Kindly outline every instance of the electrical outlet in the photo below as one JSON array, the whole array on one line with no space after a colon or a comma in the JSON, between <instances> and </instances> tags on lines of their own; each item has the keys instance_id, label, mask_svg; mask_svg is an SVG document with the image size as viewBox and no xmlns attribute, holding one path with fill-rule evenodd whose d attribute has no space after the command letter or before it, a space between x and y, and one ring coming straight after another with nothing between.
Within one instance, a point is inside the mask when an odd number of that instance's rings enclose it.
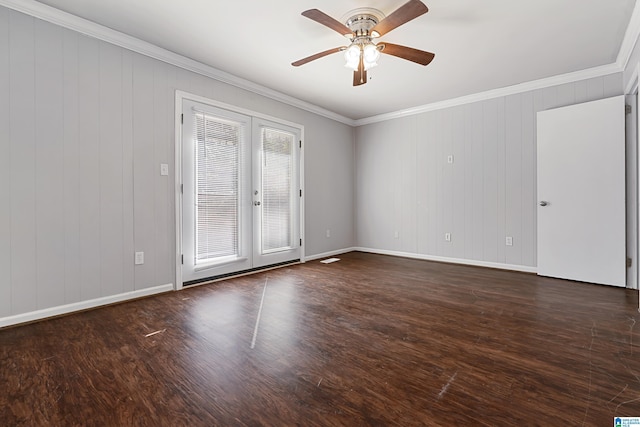
<instances>
[{"instance_id":1,"label":"electrical outlet","mask_svg":"<svg viewBox=\"0 0 640 427\"><path fill-rule=\"evenodd\" d=\"M507 246L513 246L513 237L509 236L507 236L505 240L506 247Z\"/></svg>"},{"instance_id":2,"label":"electrical outlet","mask_svg":"<svg viewBox=\"0 0 640 427\"><path fill-rule=\"evenodd\" d=\"M454 159L453 155L448 155L447 158L447 162L448 164L452 164L454 163Z\"/></svg>"},{"instance_id":3,"label":"electrical outlet","mask_svg":"<svg viewBox=\"0 0 640 427\"><path fill-rule=\"evenodd\" d=\"M330 229L326 229L326 238L330 238L331 236L331 234Z\"/></svg>"},{"instance_id":4,"label":"electrical outlet","mask_svg":"<svg viewBox=\"0 0 640 427\"><path fill-rule=\"evenodd\" d=\"M451 240L451 233L445 233L445 241L450 242Z\"/></svg>"},{"instance_id":5,"label":"electrical outlet","mask_svg":"<svg viewBox=\"0 0 640 427\"><path fill-rule=\"evenodd\" d=\"M135 252L135 265L140 265L144 264L144 252Z\"/></svg>"}]
</instances>

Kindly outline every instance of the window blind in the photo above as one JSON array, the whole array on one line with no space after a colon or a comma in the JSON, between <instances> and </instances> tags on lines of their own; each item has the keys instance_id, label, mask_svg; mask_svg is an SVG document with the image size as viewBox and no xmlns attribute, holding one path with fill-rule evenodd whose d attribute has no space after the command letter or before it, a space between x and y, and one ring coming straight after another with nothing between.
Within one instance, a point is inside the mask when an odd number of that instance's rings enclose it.
<instances>
[{"instance_id":1,"label":"window blind","mask_svg":"<svg viewBox=\"0 0 640 427\"><path fill-rule=\"evenodd\" d=\"M207 262L220 257L238 255L239 225L239 177L240 148L244 130L244 125L195 111L196 145L195 201L196 205L195 236L195 264Z\"/></svg>"},{"instance_id":2,"label":"window blind","mask_svg":"<svg viewBox=\"0 0 640 427\"><path fill-rule=\"evenodd\" d=\"M292 244L292 197L291 182L293 178L293 152L295 141L295 134L265 127L261 131L263 165L262 170L262 252L271 252L290 248Z\"/></svg>"}]
</instances>

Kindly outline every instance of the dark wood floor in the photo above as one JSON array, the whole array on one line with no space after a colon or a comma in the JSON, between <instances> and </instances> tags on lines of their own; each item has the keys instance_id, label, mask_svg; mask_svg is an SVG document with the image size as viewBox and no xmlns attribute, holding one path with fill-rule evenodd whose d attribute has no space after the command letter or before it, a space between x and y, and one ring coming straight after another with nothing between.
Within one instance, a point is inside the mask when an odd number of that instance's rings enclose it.
<instances>
[{"instance_id":1,"label":"dark wood floor","mask_svg":"<svg viewBox=\"0 0 640 427\"><path fill-rule=\"evenodd\" d=\"M340 262L324 265L317 261L0 331L0 425L153 426L388 426L456 426L611 426L614 416L640 416L640 331L636 291L543 278L525 274L358 253L343 254ZM254 347L252 342L263 291L264 301Z\"/></svg>"}]
</instances>

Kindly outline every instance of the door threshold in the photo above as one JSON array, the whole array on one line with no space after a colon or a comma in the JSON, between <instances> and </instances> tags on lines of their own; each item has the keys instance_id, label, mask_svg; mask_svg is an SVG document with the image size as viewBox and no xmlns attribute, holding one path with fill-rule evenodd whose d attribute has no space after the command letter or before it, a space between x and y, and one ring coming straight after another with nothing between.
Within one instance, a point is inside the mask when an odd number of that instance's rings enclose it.
<instances>
[{"instance_id":1,"label":"door threshold","mask_svg":"<svg viewBox=\"0 0 640 427\"><path fill-rule=\"evenodd\" d=\"M250 269L246 270L213 276L206 278L183 282L183 288L194 286L203 285L212 283L224 280L248 275L292 265L301 264L300 259L297 259L288 261Z\"/></svg>"}]
</instances>

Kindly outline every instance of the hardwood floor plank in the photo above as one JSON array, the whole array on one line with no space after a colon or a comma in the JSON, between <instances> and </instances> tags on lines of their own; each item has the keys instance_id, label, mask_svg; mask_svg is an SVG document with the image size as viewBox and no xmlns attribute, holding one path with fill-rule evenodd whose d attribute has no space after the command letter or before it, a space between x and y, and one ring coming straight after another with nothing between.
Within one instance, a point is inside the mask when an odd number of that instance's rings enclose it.
<instances>
[{"instance_id":1,"label":"hardwood floor plank","mask_svg":"<svg viewBox=\"0 0 640 427\"><path fill-rule=\"evenodd\" d=\"M640 338L636 291L539 277L535 275L353 252L339 256L342 261L330 264L310 262L22 326L0 330L0 419L2 425L191 426L368 426L459 425L502 426L525 425L555 426L578 425L592 426L611 425L614 416L640 416ZM250 347L267 276L268 280L255 347Z\"/></svg>"}]
</instances>

